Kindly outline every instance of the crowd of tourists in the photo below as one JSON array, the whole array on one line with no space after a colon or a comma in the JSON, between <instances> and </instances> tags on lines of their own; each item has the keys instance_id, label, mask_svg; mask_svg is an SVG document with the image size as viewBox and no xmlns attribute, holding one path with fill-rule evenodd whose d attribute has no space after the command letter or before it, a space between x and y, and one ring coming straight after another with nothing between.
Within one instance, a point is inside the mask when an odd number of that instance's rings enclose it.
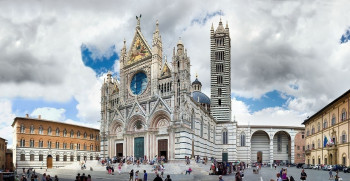
<instances>
[{"instance_id":1,"label":"crowd of tourists","mask_svg":"<svg viewBox=\"0 0 350 181\"><path fill-rule=\"evenodd\" d=\"M54 177L51 177L50 175L46 175L46 173L43 174L41 178L35 171L36 170L32 168L28 168L27 171L24 167L22 170L23 170L22 176L20 177L17 175L16 174L15 181L59 181L59 180L56 174Z\"/></svg>"}]
</instances>

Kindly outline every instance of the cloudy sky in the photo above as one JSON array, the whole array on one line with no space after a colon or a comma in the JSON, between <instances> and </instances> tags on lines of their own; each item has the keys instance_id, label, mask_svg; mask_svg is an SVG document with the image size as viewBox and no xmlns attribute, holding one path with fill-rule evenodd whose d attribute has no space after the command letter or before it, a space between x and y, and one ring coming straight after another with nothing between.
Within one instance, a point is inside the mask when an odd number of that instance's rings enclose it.
<instances>
[{"instance_id":1,"label":"cloudy sky","mask_svg":"<svg viewBox=\"0 0 350 181\"><path fill-rule=\"evenodd\" d=\"M209 57L210 53L209 36L211 25L217 26L221 16L223 22L229 25L231 38L232 78L232 100L233 114L239 124L295 125L299 127L301 122L350 88L350 42L350 4L347 0L327 1L264 0L220 1L123 1L82 1L0 1L0 136L12 141L11 135L12 131L11 124L15 116L24 117L26 113L35 118L40 114L44 119L48 119L86 125L99 128L99 115L100 88L107 71L112 71L114 76L119 77L119 54L125 37L128 49L135 31L136 15L142 14L141 31L150 44L156 20L159 20L159 26L163 42L163 50L170 60L172 50L180 36L187 50L192 62L191 73L193 81L197 72L203 85L203 90L209 97Z\"/></svg>"}]
</instances>

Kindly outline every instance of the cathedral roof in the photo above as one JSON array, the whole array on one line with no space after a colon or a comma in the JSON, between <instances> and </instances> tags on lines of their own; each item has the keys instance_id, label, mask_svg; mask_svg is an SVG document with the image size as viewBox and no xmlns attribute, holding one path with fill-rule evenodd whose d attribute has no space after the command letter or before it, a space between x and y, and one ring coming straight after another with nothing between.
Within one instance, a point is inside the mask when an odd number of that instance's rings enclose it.
<instances>
[{"instance_id":1,"label":"cathedral roof","mask_svg":"<svg viewBox=\"0 0 350 181\"><path fill-rule=\"evenodd\" d=\"M211 102L209 97L203 93L199 91L195 91L193 92L192 93L192 98L197 102L206 104L210 104L210 102Z\"/></svg>"}]
</instances>

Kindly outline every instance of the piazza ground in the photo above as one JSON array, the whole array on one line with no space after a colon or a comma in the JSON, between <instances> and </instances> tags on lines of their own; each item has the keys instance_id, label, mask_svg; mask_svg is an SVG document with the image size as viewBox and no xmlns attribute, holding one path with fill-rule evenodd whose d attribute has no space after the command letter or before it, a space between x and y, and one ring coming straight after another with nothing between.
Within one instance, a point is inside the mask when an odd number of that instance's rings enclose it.
<instances>
[{"instance_id":1,"label":"piazza ground","mask_svg":"<svg viewBox=\"0 0 350 181\"><path fill-rule=\"evenodd\" d=\"M36 170L36 172L41 174L46 173L52 176L58 175L60 181L72 181L78 173L88 175L89 173L92 177L92 180L112 180L129 181L129 174L125 172L120 174L110 175L103 171L97 171L66 169L49 169L48 171L42 170ZM251 168L245 170L245 176L243 180L250 181L270 181L270 179L275 179L276 173L283 167L277 167L277 169L267 167L263 167L259 174L253 174L253 169ZM173 181L185 181L189 180L200 181L213 181L218 180L218 175L206 175L195 173L190 175L178 174L172 174L167 171L163 174L165 175L170 174ZM316 170L311 170L309 169L304 171L309 175L307 180L316 181L323 181L329 180L328 171ZM287 168L288 176L294 176L295 180L299 180L301 170L294 167L289 167L291 168ZM350 173L346 173L340 172L339 174L343 181L347 181L350 180ZM234 180L234 174L230 175L227 175L222 178L226 181ZM149 173L148 180L153 180L155 177L155 173ZM134 165L134 170L138 168ZM140 174L141 178L143 177L143 174ZM131 170L133 167L130 167Z\"/></svg>"}]
</instances>

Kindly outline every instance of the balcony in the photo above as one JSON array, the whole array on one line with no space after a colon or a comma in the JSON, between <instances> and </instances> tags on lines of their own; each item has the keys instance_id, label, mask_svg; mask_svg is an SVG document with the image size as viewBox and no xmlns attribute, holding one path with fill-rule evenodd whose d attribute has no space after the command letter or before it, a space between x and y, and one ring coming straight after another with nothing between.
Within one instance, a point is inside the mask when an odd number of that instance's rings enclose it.
<instances>
[{"instance_id":1,"label":"balcony","mask_svg":"<svg viewBox=\"0 0 350 181\"><path fill-rule=\"evenodd\" d=\"M305 154L308 155L312 154L311 153L311 150L305 150Z\"/></svg>"}]
</instances>

